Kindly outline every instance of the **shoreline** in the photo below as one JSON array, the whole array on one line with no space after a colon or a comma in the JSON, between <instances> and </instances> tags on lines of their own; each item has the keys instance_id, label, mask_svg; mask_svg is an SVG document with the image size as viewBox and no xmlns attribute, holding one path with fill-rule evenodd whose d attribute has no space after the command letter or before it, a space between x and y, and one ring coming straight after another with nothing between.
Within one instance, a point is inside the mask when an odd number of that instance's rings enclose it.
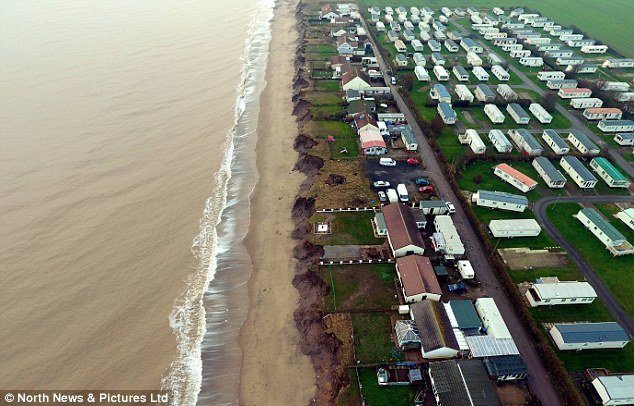
<instances>
[{"instance_id":1,"label":"shoreline","mask_svg":"<svg viewBox=\"0 0 634 406\"><path fill-rule=\"evenodd\" d=\"M302 340L294 320L294 313L299 306L300 294L293 284L297 263L293 254L297 241L292 238L296 225L291 214L295 203L295 197L306 177L294 169L298 156L293 147L298 132L292 104L295 53L298 43L295 12L297 0L284 0L276 3L271 26L271 39L265 80L266 84L260 99L261 109L258 121L257 166L260 177L251 197L251 223L244 244L251 258L253 270L248 283L249 308L248 315L240 330L238 342L242 352L241 377L239 391L239 404L309 404L316 394L316 373L310 358L302 353L299 345Z\"/></svg>"}]
</instances>

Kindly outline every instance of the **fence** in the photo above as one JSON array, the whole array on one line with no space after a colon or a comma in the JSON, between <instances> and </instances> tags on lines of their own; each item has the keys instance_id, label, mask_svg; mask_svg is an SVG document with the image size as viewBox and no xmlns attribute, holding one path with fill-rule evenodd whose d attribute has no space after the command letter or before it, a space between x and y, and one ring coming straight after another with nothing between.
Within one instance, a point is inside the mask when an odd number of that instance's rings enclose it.
<instances>
[{"instance_id":1,"label":"fence","mask_svg":"<svg viewBox=\"0 0 634 406\"><path fill-rule=\"evenodd\" d=\"M382 206L370 206L372 207L368 207L346 208L331 208L319 209L315 211L318 213L324 213L347 212L355 212L376 211L380 211L381 207Z\"/></svg>"},{"instance_id":2,"label":"fence","mask_svg":"<svg viewBox=\"0 0 634 406\"><path fill-rule=\"evenodd\" d=\"M369 264L394 263L395 263L395 259L391 258L386 259L348 259L320 260L319 265L325 266L326 265L346 265Z\"/></svg>"}]
</instances>

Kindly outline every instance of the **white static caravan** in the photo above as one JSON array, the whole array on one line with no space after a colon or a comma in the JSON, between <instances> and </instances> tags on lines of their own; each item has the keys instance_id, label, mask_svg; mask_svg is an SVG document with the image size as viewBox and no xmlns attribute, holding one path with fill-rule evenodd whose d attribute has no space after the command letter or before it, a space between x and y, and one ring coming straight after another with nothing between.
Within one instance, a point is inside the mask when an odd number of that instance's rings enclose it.
<instances>
[{"instance_id":1,"label":"white static caravan","mask_svg":"<svg viewBox=\"0 0 634 406\"><path fill-rule=\"evenodd\" d=\"M439 42L435 40L431 39L428 42L428 46L429 46L432 52L440 52L441 50L441 46Z\"/></svg>"},{"instance_id":2,"label":"white static caravan","mask_svg":"<svg viewBox=\"0 0 634 406\"><path fill-rule=\"evenodd\" d=\"M456 94L460 100L464 101L473 102L474 100L474 96L471 92L467 87L466 85L461 84L457 84L454 89Z\"/></svg>"},{"instance_id":3,"label":"white static caravan","mask_svg":"<svg viewBox=\"0 0 634 406\"><path fill-rule=\"evenodd\" d=\"M535 283L531 284L525 295L531 307L561 305L589 304L595 300L597 296L596 292L588 282L570 281L561 281L556 277L543 277L537 279Z\"/></svg>"},{"instance_id":4,"label":"white static caravan","mask_svg":"<svg viewBox=\"0 0 634 406\"><path fill-rule=\"evenodd\" d=\"M439 53L434 52L433 54L432 52L431 60L434 65L440 65L444 66L446 63L446 61L443 55Z\"/></svg>"},{"instance_id":5,"label":"white static caravan","mask_svg":"<svg viewBox=\"0 0 634 406\"><path fill-rule=\"evenodd\" d=\"M504 192L481 190L479 190L472 195L472 201L479 206L495 209L499 209L518 212L523 212L528 206L528 199L524 196Z\"/></svg>"},{"instance_id":6,"label":"white static caravan","mask_svg":"<svg viewBox=\"0 0 634 406\"><path fill-rule=\"evenodd\" d=\"M599 120L614 119L618 120L622 118L622 111L618 108L586 108L582 113L585 118L589 120Z\"/></svg>"},{"instance_id":7,"label":"white static caravan","mask_svg":"<svg viewBox=\"0 0 634 406\"><path fill-rule=\"evenodd\" d=\"M591 159L590 167L604 180L609 187L614 188L621 188L628 189L630 185L630 181L611 163L606 158L600 157Z\"/></svg>"},{"instance_id":8,"label":"white static caravan","mask_svg":"<svg viewBox=\"0 0 634 406\"><path fill-rule=\"evenodd\" d=\"M630 132L634 131L634 121L630 120L603 120L598 123L598 127L601 131L606 132Z\"/></svg>"},{"instance_id":9,"label":"white static caravan","mask_svg":"<svg viewBox=\"0 0 634 406\"><path fill-rule=\"evenodd\" d=\"M628 226L630 229L634 231L634 208L627 208L629 209L622 210L618 213L615 216Z\"/></svg>"},{"instance_id":10,"label":"white static caravan","mask_svg":"<svg viewBox=\"0 0 634 406\"><path fill-rule=\"evenodd\" d=\"M619 349L625 347L630 340L630 338L626 331L616 322L601 322L597 323L555 323L549 332L560 351L571 350L577 351L584 350L609 349Z\"/></svg>"},{"instance_id":11,"label":"white static caravan","mask_svg":"<svg viewBox=\"0 0 634 406\"><path fill-rule=\"evenodd\" d=\"M591 189L596 186L597 180L587 168L580 162L578 158L571 156L563 156L560 161L560 165L562 168L580 188L587 189Z\"/></svg>"},{"instance_id":12,"label":"white static caravan","mask_svg":"<svg viewBox=\"0 0 634 406\"><path fill-rule=\"evenodd\" d=\"M510 80L510 75L502 66L498 65L494 65L491 69L491 72L495 75L498 80L502 81L506 81Z\"/></svg>"},{"instance_id":13,"label":"white static caravan","mask_svg":"<svg viewBox=\"0 0 634 406\"><path fill-rule=\"evenodd\" d=\"M532 57L526 56L528 57L522 57L519 59L519 63L523 66L532 67L536 67L543 66L544 62L542 57Z\"/></svg>"},{"instance_id":14,"label":"white static caravan","mask_svg":"<svg viewBox=\"0 0 634 406\"><path fill-rule=\"evenodd\" d=\"M498 238L532 237L539 235L542 229L535 219L509 219L507 220L491 220L488 227L493 237Z\"/></svg>"},{"instance_id":15,"label":"white static caravan","mask_svg":"<svg viewBox=\"0 0 634 406\"><path fill-rule=\"evenodd\" d=\"M501 130L494 129L489 131L489 135L488 136L490 141L496 149L498 153L509 153L512 151L513 147L510 141L509 141Z\"/></svg>"},{"instance_id":16,"label":"white static caravan","mask_svg":"<svg viewBox=\"0 0 634 406\"><path fill-rule=\"evenodd\" d=\"M485 113L489 118L493 124L500 124L504 122L505 118L505 117L501 110L494 104L486 104L484 108Z\"/></svg>"},{"instance_id":17,"label":"white static caravan","mask_svg":"<svg viewBox=\"0 0 634 406\"><path fill-rule=\"evenodd\" d=\"M488 81L490 76L489 75L486 71L485 69L480 66L474 66L472 72L476 78L480 81Z\"/></svg>"},{"instance_id":18,"label":"white static caravan","mask_svg":"<svg viewBox=\"0 0 634 406\"><path fill-rule=\"evenodd\" d=\"M458 138L460 143L464 145L468 145L475 154L484 154L486 151L486 146L475 129L467 129L464 134L460 134Z\"/></svg>"},{"instance_id":19,"label":"white static caravan","mask_svg":"<svg viewBox=\"0 0 634 406\"><path fill-rule=\"evenodd\" d=\"M424 67L420 66L416 66L414 70L414 72L416 76L419 81L427 82L430 80L430 76L428 72Z\"/></svg>"},{"instance_id":20,"label":"white static caravan","mask_svg":"<svg viewBox=\"0 0 634 406\"><path fill-rule=\"evenodd\" d=\"M419 35L420 39L425 42L427 42L431 40L431 37L429 33L425 31L421 31L421 32Z\"/></svg>"},{"instance_id":21,"label":"white static caravan","mask_svg":"<svg viewBox=\"0 0 634 406\"><path fill-rule=\"evenodd\" d=\"M618 375L614 374L610 374L605 376L598 376L590 382L599 396L602 405L608 406L617 405L634 404L634 374L628 373L630 374L622 374Z\"/></svg>"},{"instance_id":22,"label":"white static caravan","mask_svg":"<svg viewBox=\"0 0 634 406\"><path fill-rule=\"evenodd\" d=\"M629 91L631 85L627 82L611 81L609 81L604 83L601 87L601 90L608 91L612 91L625 92Z\"/></svg>"},{"instance_id":23,"label":"white static caravan","mask_svg":"<svg viewBox=\"0 0 634 406\"><path fill-rule=\"evenodd\" d=\"M513 141L517 146L519 151L526 155L531 156L538 156L542 154L543 150L542 146L532 134L526 129L520 128L522 129L512 129L507 132Z\"/></svg>"},{"instance_id":24,"label":"white static caravan","mask_svg":"<svg viewBox=\"0 0 634 406\"><path fill-rule=\"evenodd\" d=\"M603 103L602 99L596 98L573 98L570 102L570 106L575 109L596 108L602 107Z\"/></svg>"},{"instance_id":25,"label":"white static caravan","mask_svg":"<svg viewBox=\"0 0 634 406\"><path fill-rule=\"evenodd\" d=\"M440 65L436 65L433 69L434 75L436 76L439 81L448 81L449 79L449 74L444 67Z\"/></svg>"},{"instance_id":26,"label":"white static caravan","mask_svg":"<svg viewBox=\"0 0 634 406\"><path fill-rule=\"evenodd\" d=\"M467 62L472 66L481 66L483 62L482 61L482 60L476 53L472 52L468 52L467 55Z\"/></svg>"},{"instance_id":27,"label":"white static caravan","mask_svg":"<svg viewBox=\"0 0 634 406\"><path fill-rule=\"evenodd\" d=\"M605 68L630 68L634 67L634 58L611 58L613 59L609 59L605 60L602 66Z\"/></svg>"},{"instance_id":28,"label":"white static caravan","mask_svg":"<svg viewBox=\"0 0 634 406\"><path fill-rule=\"evenodd\" d=\"M496 89L499 95L505 100L510 102L516 100L520 97L518 95L509 85L505 84L500 84Z\"/></svg>"},{"instance_id":29,"label":"white static caravan","mask_svg":"<svg viewBox=\"0 0 634 406\"><path fill-rule=\"evenodd\" d=\"M458 46L452 39L448 39L444 41L444 45L446 49L450 52L454 53L459 51L459 47Z\"/></svg>"},{"instance_id":30,"label":"white static caravan","mask_svg":"<svg viewBox=\"0 0 634 406\"><path fill-rule=\"evenodd\" d=\"M457 117L456 113L453 109L450 103L444 102L440 102L437 107L437 111L440 116L445 124L451 125L456 123Z\"/></svg>"},{"instance_id":31,"label":"white static caravan","mask_svg":"<svg viewBox=\"0 0 634 406\"><path fill-rule=\"evenodd\" d=\"M532 165L542 179L544 180L548 187L553 188L563 188L566 183L566 179L560 171L545 157L540 156L533 159Z\"/></svg>"},{"instance_id":32,"label":"white static caravan","mask_svg":"<svg viewBox=\"0 0 634 406\"><path fill-rule=\"evenodd\" d=\"M445 256L453 258L463 256L465 253L465 248L460 238L460 236L453 222L452 218L448 215L437 215L434 220L434 228L436 232L442 234L444 241L444 245L442 251Z\"/></svg>"},{"instance_id":33,"label":"white static caravan","mask_svg":"<svg viewBox=\"0 0 634 406\"><path fill-rule=\"evenodd\" d=\"M463 280L464 279L474 279L475 275L475 272L469 260L459 260L457 263L457 268Z\"/></svg>"},{"instance_id":34,"label":"white static caravan","mask_svg":"<svg viewBox=\"0 0 634 406\"><path fill-rule=\"evenodd\" d=\"M558 96L563 99L584 98L589 98L592 94L591 89L585 88L570 88L568 89L559 89Z\"/></svg>"},{"instance_id":35,"label":"white static caravan","mask_svg":"<svg viewBox=\"0 0 634 406\"><path fill-rule=\"evenodd\" d=\"M607 52L608 48L608 46L604 45L583 45L580 50L582 53L591 54L603 54Z\"/></svg>"},{"instance_id":36,"label":"white static caravan","mask_svg":"<svg viewBox=\"0 0 634 406\"><path fill-rule=\"evenodd\" d=\"M564 139L560 137L556 131L551 129L545 129L542 135L542 138L547 145L558 155L564 155L569 154L570 148Z\"/></svg>"},{"instance_id":37,"label":"white static caravan","mask_svg":"<svg viewBox=\"0 0 634 406\"><path fill-rule=\"evenodd\" d=\"M494 299L490 298L480 298L475 301L475 308L483 323L483 325L487 331L487 335L490 335L498 339L511 338L512 337L502 317L498 308L495 303Z\"/></svg>"},{"instance_id":38,"label":"white static caravan","mask_svg":"<svg viewBox=\"0 0 634 406\"><path fill-rule=\"evenodd\" d=\"M383 22L379 21L376 22L376 27L377 31L381 32L385 32L386 30L385 24Z\"/></svg>"},{"instance_id":39,"label":"white static caravan","mask_svg":"<svg viewBox=\"0 0 634 406\"><path fill-rule=\"evenodd\" d=\"M530 120L530 116L526 112L519 104L515 103L509 103L507 106L507 111L517 124L521 124L524 125L528 124Z\"/></svg>"},{"instance_id":40,"label":"white static caravan","mask_svg":"<svg viewBox=\"0 0 634 406\"><path fill-rule=\"evenodd\" d=\"M634 133L630 132L631 133L617 133L614 137L614 141L618 144L622 146L634 146Z\"/></svg>"},{"instance_id":41,"label":"white static caravan","mask_svg":"<svg viewBox=\"0 0 634 406\"><path fill-rule=\"evenodd\" d=\"M531 51L529 50L520 49L516 50L511 50L510 52L510 56L513 58L522 59L530 57L531 53Z\"/></svg>"},{"instance_id":42,"label":"white static caravan","mask_svg":"<svg viewBox=\"0 0 634 406\"><path fill-rule=\"evenodd\" d=\"M542 72L538 72L537 76L538 80L542 81L555 80L561 80L565 79L565 73L560 71L540 71Z\"/></svg>"},{"instance_id":43,"label":"white static caravan","mask_svg":"<svg viewBox=\"0 0 634 406\"><path fill-rule=\"evenodd\" d=\"M575 88L578 86L578 82L576 80L572 79L549 79L551 80L547 80L546 86L550 89L552 90L556 90L564 88Z\"/></svg>"},{"instance_id":44,"label":"white static caravan","mask_svg":"<svg viewBox=\"0 0 634 406\"><path fill-rule=\"evenodd\" d=\"M634 246L627 241L626 237L622 234L613 226L594 208L582 208L575 216L583 225L590 232L605 246L612 255L617 256L634 254Z\"/></svg>"},{"instance_id":45,"label":"white static caravan","mask_svg":"<svg viewBox=\"0 0 634 406\"><path fill-rule=\"evenodd\" d=\"M413 57L412 57L415 64L417 66L425 67L426 65L426 60L423 54L418 52L413 54Z\"/></svg>"},{"instance_id":46,"label":"white static caravan","mask_svg":"<svg viewBox=\"0 0 634 406\"><path fill-rule=\"evenodd\" d=\"M553 118L551 114L546 111L540 104L536 103L531 103L529 107L529 111L537 118L539 122L543 124L547 124L551 123L552 119Z\"/></svg>"},{"instance_id":47,"label":"white static caravan","mask_svg":"<svg viewBox=\"0 0 634 406\"><path fill-rule=\"evenodd\" d=\"M466 69L459 65L455 65L452 70L453 73L457 80L462 82L463 81L469 81L469 75Z\"/></svg>"},{"instance_id":48,"label":"white static caravan","mask_svg":"<svg viewBox=\"0 0 634 406\"><path fill-rule=\"evenodd\" d=\"M435 100L437 100L440 102L444 102L451 103L451 96L446 87L442 84L437 84L433 85L430 91L430 97Z\"/></svg>"},{"instance_id":49,"label":"white static caravan","mask_svg":"<svg viewBox=\"0 0 634 406\"><path fill-rule=\"evenodd\" d=\"M414 39L411 41L411 45L414 51L419 52L423 51L424 47L420 40L416 39Z\"/></svg>"}]
</instances>

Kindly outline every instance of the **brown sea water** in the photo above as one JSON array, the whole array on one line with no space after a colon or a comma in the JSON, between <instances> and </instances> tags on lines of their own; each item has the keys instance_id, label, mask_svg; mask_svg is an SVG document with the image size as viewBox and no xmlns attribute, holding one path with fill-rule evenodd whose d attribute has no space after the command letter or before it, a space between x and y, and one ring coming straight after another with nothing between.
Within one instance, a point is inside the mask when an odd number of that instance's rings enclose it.
<instances>
[{"instance_id":1,"label":"brown sea water","mask_svg":"<svg viewBox=\"0 0 634 406\"><path fill-rule=\"evenodd\" d=\"M246 283L251 267L240 242L248 225L248 196L258 176L253 166L258 94L263 85L271 5L252 0L227 2L181 1L110 1L98 2L3 2L0 20L0 326L0 388L45 389L156 389L162 386L177 390L177 404L194 404L198 390L204 388L200 404L236 403L240 355L234 340L246 311Z\"/></svg>"}]
</instances>

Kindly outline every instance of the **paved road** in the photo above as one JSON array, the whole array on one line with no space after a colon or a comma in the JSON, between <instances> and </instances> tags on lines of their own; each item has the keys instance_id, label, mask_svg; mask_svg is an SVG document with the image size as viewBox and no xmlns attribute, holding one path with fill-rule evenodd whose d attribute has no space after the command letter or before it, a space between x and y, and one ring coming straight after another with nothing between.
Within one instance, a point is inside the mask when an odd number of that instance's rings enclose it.
<instances>
[{"instance_id":1,"label":"paved road","mask_svg":"<svg viewBox=\"0 0 634 406\"><path fill-rule=\"evenodd\" d=\"M476 270L477 276L484 291L495 300L506 323L528 368L530 386L543 405L560 405L559 398L550 380L547 371L524 326L514 311L511 302L501 287L488 261L488 256L481 244L464 211L460 205L456 205L456 212L453 216L454 223L466 248L466 254ZM419 149L426 165L428 175L433 181L441 198L447 201L459 201L449 183L424 134L396 87L392 86L394 97L399 109L405 116L417 137L419 142ZM370 37L381 71L385 73L389 68L384 60L374 39ZM361 19L366 32L370 33L364 19ZM389 78L385 75L386 83L390 83Z\"/></svg>"},{"instance_id":2,"label":"paved road","mask_svg":"<svg viewBox=\"0 0 634 406\"><path fill-rule=\"evenodd\" d=\"M616 150L612 148L600 137L588 129L583 121L579 117L568 110L558 103L556 103L556 109L568 119L571 123L571 128L575 129L584 133L604 149L613 159L629 176L634 177L634 166L630 163ZM540 96L546 94L546 91L540 87L529 78L520 70L511 64L508 64L509 69L524 81L524 86L538 93ZM453 21L454 26L458 27L462 34L466 35L470 34L459 22ZM480 40L479 42L487 52L495 53L485 40Z\"/></svg>"},{"instance_id":3,"label":"paved road","mask_svg":"<svg viewBox=\"0 0 634 406\"><path fill-rule=\"evenodd\" d=\"M627 202L634 203L634 197L630 196L570 196L562 197L550 196L539 199L534 203L532 208L537 220L542 226L548 235L562 247L567 251L570 257L575 264L579 268L586 279L593 287L614 318L624 327L630 336L634 338L634 322L632 319L620 305L609 290L603 283L591 267L576 249L576 248L563 238L559 232L552 224L546 213L548 207L553 204L564 202L591 203L604 203Z\"/></svg>"}]
</instances>

